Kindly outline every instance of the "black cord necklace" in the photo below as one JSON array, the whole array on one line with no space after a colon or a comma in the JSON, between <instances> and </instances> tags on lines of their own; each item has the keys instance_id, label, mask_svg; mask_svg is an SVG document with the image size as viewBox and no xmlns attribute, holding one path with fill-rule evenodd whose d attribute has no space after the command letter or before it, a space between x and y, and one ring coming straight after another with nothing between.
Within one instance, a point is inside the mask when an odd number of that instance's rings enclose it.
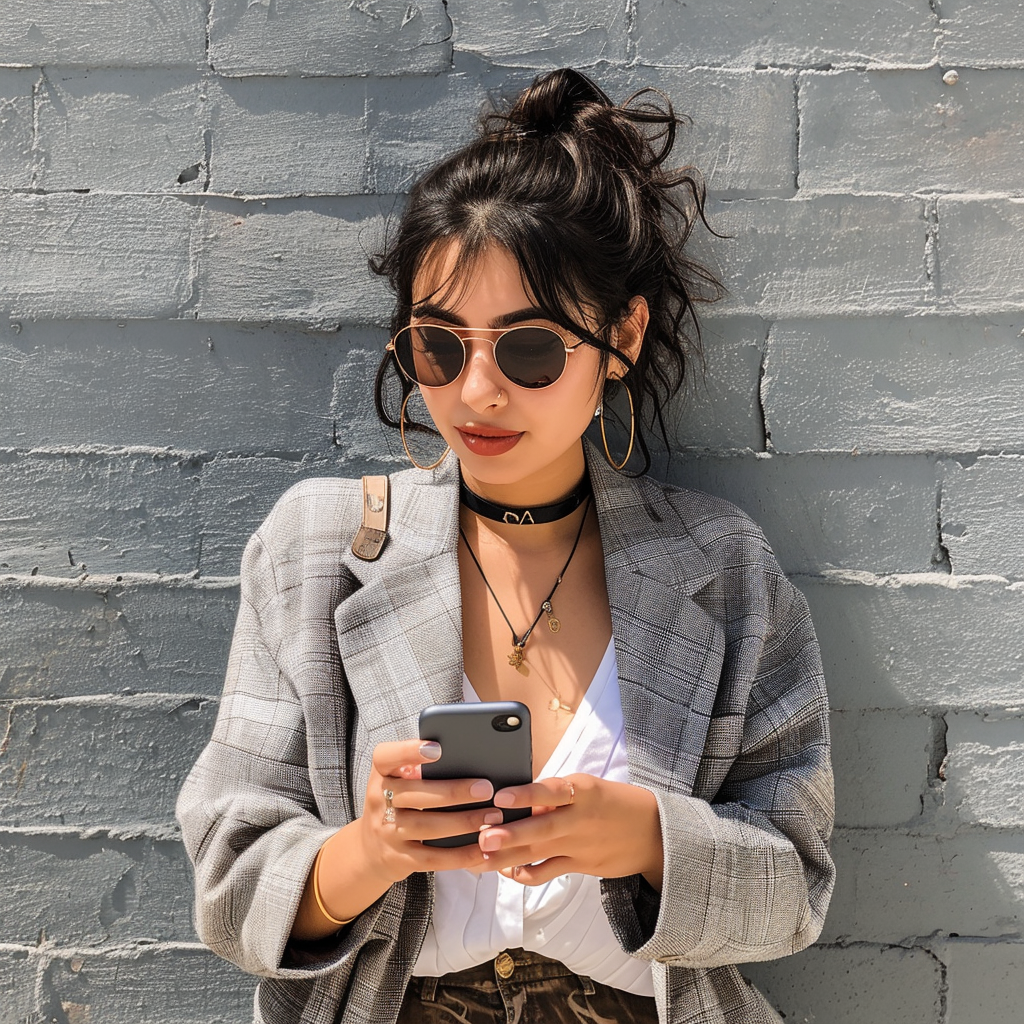
<instances>
[{"instance_id":1,"label":"black cord necklace","mask_svg":"<svg viewBox=\"0 0 1024 1024\"><path fill-rule=\"evenodd\" d=\"M551 523L566 517L576 511L592 492L589 477L585 473L580 482L572 492L560 501L531 507L504 506L486 499L470 490L465 483L460 481L460 502L475 513L491 520L513 525L530 525Z\"/></svg>"},{"instance_id":2,"label":"black cord necklace","mask_svg":"<svg viewBox=\"0 0 1024 1024\"><path fill-rule=\"evenodd\" d=\"M525 646L542 616L547 614L547 623L550 631L555 634L561 630L561 623L554 614L551 600L561 583L578 547L589 510L589 495L584 499L587 503L571 551L561 571L558 575L549 593L542 603L536 617L522 636L518 636L488 580L462 528L459 532L474 563L505 622L508 626L512 635L512 649L508 657L509 665L519 671L523 663ZM562 702L556 690L550 706L551 710L573 710Z\"/></svg>"}]
</instances>

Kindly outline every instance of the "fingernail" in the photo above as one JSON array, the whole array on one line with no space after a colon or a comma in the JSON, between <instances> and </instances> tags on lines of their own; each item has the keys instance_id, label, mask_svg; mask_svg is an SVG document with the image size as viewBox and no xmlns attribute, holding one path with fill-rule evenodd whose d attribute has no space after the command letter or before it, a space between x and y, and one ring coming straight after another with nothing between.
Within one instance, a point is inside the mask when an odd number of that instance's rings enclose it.
<instances>
[{"instance_id":1,"label":"fingernail","mask_svg":"<svg viewBox=\"0 0 1024 1024\"><path fill-rule=\"evenodd\" d=\"M487 799L491 797L493 793L493 787L489 780L479 780L470 787L470 795L475 798L480 799Z\"/></svg>"},{"instance_id":2,"label":"fingernail","mask_svg":"<svg viewBox=\"0 0 1024 1024\"><path fill-rule=\"evenodd\" d=\"M481 837L480 842L481 849L486 852L495 852L499 850L501 846L501 837L488 832L484 832Z\"/></svg>"},{"instance_id":3,"label":"fingernail","mask_svg":"<svg viewBox=\"0 0 1024 1024\"><path fill-rule=\"evenodd\" d=\"M489 811L484 816L483 820L485 825L495 825L503 823L503 814L499 811Z\"/></svg>"},{"instance_id":4,"label":"fingernail","mask_svg":"<svg viewBox=\"0 0 1024 1024\"><path fill-rule=\"evenodd\" d=\"M510 807L514 806L514 797L509 793L502 791L495 795L494 800L495 806L502 807Z\"/></svg>"},{"instance_id":5,"label":"fingernail","mask_svg":"<svg viewBox=\"0 0 1024 1024\"><path fill-rule=\"evenodd\" d=\"M421 755L428 760L434 761L440 758L441 754L441 749L440 744L435 741L427 741L420 745L419 751Z\"/></svg>"}]
</instances>

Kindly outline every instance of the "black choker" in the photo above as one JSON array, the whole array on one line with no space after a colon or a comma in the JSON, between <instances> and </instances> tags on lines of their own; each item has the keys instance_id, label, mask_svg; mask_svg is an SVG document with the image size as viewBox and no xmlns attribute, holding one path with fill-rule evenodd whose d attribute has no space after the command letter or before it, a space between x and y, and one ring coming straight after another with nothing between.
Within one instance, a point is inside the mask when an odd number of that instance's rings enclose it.
<instances>
[{"instance_id":1,"label":"black choker","mask_svg":"<svg viewBox=\"0 0 1024 1024\"><path fill-rule=\"evenodd\" d=\"M495 521L515 525L530 525L551 523L567 517L579 508L591 493L589 477L585 474L577 487L565 498L557 502L530 507L503 506L488 500L472 492L464 482L460 482L460 502L479 516Z\"/></svg>"}]
</instances>

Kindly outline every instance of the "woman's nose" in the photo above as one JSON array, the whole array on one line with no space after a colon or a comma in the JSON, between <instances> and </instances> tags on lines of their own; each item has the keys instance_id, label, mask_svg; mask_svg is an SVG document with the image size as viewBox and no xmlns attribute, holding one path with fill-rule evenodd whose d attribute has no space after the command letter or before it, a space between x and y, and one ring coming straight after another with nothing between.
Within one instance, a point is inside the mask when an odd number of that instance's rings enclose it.
<instances>
[{"instance_id":1,"label":"woman's nose","mask_svg":"<svg viewBox=\"0 0 1024 1024\"><path fill-rule=\"evenodd\" d=\"M492 407L500 402L504 392L505 380L494 359L494 346L488 342L481 340L467 340L468 357L462 389L462 399L467 406L479 411Z\"/></svg>"}]
</instances>

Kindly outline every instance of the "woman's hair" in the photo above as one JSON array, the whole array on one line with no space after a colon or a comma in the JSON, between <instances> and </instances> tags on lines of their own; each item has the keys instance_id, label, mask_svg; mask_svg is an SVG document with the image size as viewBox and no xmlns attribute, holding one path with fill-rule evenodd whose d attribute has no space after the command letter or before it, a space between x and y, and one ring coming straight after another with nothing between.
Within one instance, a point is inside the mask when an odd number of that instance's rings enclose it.
<instances>
[{"instance_id":1,"label":"woman's hair","mask_svg":"<svg viewBox=\"0 0 1024 1024\"><path fill-rule=\"evenodd\" d=\"M591 79L574 69L561 69L540 76L505 109L484 113L477 138L429 170L415 183L394 238L370 262L372 271L387 278L397 297L392 334L411 321L415 275L446 241L460 243L455 267L437 290L449 292L468 280L474 265L490 244L502 245L515 259L538 305L552 321L603 352L605 361L617 354L629 370L620 382L607 382L605 395L612 396L619 385L629 388L636 414L637 441L647 470L651 461L642 426L653 420L667 445L663 406L680 389L692 364L702 362L701 337L694 303L719 299L722 289L713 273L685 253L685 244L697 220L705 223L705 186L697 169L665 167L680 121L664 94L645 88L617 106ZM398 427L397 408L412 388L388 352L378 370L374 396L379 417L389 426ZM632 297L644 296L651 316L635 365L610 345L611 328L628 314ZM396 374L402 385L396 401L393 384ZM587 323L602 325L592 333Z\"/></svg>"}]
</instances>

